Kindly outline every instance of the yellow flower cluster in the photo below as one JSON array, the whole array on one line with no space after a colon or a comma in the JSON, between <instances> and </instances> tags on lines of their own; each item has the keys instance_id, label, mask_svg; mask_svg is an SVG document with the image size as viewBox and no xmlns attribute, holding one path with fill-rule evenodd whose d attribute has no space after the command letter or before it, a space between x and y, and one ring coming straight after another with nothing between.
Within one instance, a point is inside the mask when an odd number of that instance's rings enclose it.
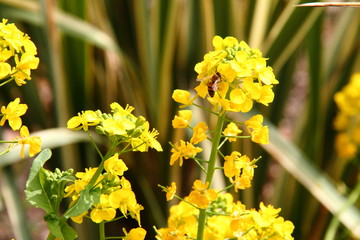
<instances>
[{"instance_id":1,"label":"yellow flower cluster","mask_svg":"<svg viewBox=\"0 0 360 240\"><path fill-rule=\"evenodd\" d=\"M18 86L25 84L25 80L30 80L31 69L37 69L39 62L39 58L35 57L37 53L37 49L34 43L30 39L30 37L22 32L13 24L8 24L7 19L3 19L0 23L0 87L14 80ZM41 151L41 138L34 136L30 137L28 128L22 124L21 116L25 114L28 108L27 104L20 104L20 98L16 98L15 100L10 102L7 106L2 106L0 116L1 117L0 126L4 125L7 120L13 131L20 130L20 137L18 137L12 141L0 141L6 143L11 143L5 152L0 153L1 155L10 151L14 144L18 144L22 146L20 154L23 158L25 145L29 145L29 156L33 156Z\"/></svg>"},{"instance_id":2,"label":"yellow flower cluster","mask_svg":"<svg viewBox=\"0 0 360 240\"><path fill-rule=\"evenodd\" d=\"M254 209L247 210L245 206L240 201L234 202L231 194L227 193L225 194L218 194L217 198L211 203L207 210L209 214L206 223L204 233L204 240L218 240L231 239L254 240L262 239L281 240L289 240L294 238L290 235L293 231L294 227L290 221L286 221L277 215L281 209L276 209L271 205L266 206L261 202L259 211ZM197 218L199 210L187 203L189 199L185 198L186 201L182 201L178 204L170 207L170 215L168 219L168 227L159 229L156 239L161 240L177 240L196 239L197 233Z\"/></svg>"},{"instance_id":3,"label":"yellow flower cluster","mask_svg":"<svg viewBox=\"0 0 360 240\"><path fill-rule=\"evenodd\" d=\"M8 24L7 19L3 19L0 23L0 79L6 83L14 79L18 87L26 83L25 80L30 80L31 78L30 74L32 69L37 69L39 62L39 58L35 57L37 53L37 49L34 43L30 39L30 37L22 32L13 24ZM0 83L1 86L4 83ZM13 63L14 65L10 64Z\"/></svg>"},{"instance_id":4,"label":"yellow flower cluster","mask_svg":"<svg viewBox=\"0 0 360 240\"><path fill-rule=\"evenodd\" d=\"M73 117L68 121L67 126L69 129L76 130L81 130L88 131L90 126L95 126L96 132L100 134L104 134L110 138L111 144L118 145L124 143L129 143L132 147L132 151L138 151L143 152L148 151L149 146L150 147L162 152L162 148L160 144L156 139L158 132L154 128L151 132L149 129L149 123L143 116L137 117L130 113L135 109L128 105L124 108L115 102L110 105L112 114L103 113L99 110L95 111L89 110L84 111Z\"/></svg>"},{"instance_id":5,"label":"yellow flower cluster","mask_svg":"<svg viewBox=\"0 0 360 240\"><path fill-rule=\"evenodd\" d=\"M352 76L348 84L343 87L340 91L335 94L334 99L337 106L339 110L335 118L334 122L334 126L338 133L335 140L335 147L339 157L346 159L350 159L354 157L358 154L358 147L360 144L360 105L356 103L360 102L360 73L356 73L352 75Z\"/></svg>"},{"instance_id":6,"label":"yellow flower cluster","mask_svg":"<svg viewBox=\"0 0 360 240\"><path fill-rule=\"evenodd\" d=\"M227 142L234 142L241 138L247 138L256 143L263 144L269 144L269 128L263 125L264 117L258 114L243 122L235 122L226 118L226 112L247 112L251 110L255 101L266 106L274 100L273 85L278 84L271 67L266 66L266 61L259 50L250 48L244 41L239 42L233 37L222 38L216 35L213 39L214 50L206 54L203 61L194 66L200 83L195 89L198 94L192 98L189 91L177 89L173 92L172 97L176 102L182 104L181 109L191 105L204 109L194 101L199 97L206 99L214 106L213 110L205 109L217 117L216 129L210 129L205 122L199 122L194 126L192 122L193 114L191 110L180 110L172 121L172 127L182 129L187 128L191 130L192 135L189 141L181 140L177 143L171 145L170 166L177 162L182 166L185 160L192 159L206 175L206 181L194 180L193 189L188 196L182 198L176 195L176 185L173 181L169 187L162 187L166 194L166 199L169 201L175 197L181 200L179 204L171 207L167 228L158 229L156 237L158 240L203 239L221 240L226 239L293 239L291 235L294 228L293 224L278 216L280 209L274 209L271 205L267 206L260 204L260 210L246 210L245 206L239 202L234 202L230 194L221 194L226 189L232 187L237 191L251 187L251 182L254 176L255 163L260 159L252 159L236 150L229 155L222 154L221 147ZM214 173L218 169L223 170L230 183L224 190L218 190L210 188ZM196 156L204 150L197 145L207 139L212 144L210 156ZM219 156L224 159L222 167L216 167L215 162Z\"/></svg>"},{"instance_id":7,"label":"yellow flower cluster","mask_svg":"<svg viewBox=\"0 0 360 240\"><path fill-rule=\"evenodd\" d=\"M261 52L257 49L251 49L244 41L238 42L234 37L227 37L224 39L216 35L213 40L214 51L209 52L204 56L204 60L195 66L195 70L198 74L198 79L201 83L195 89L198 95L202 98L208 97L208 101L213 104L221 106L223 110L235 112L247 112L251 110L253 106L253 101L258 102L266 106L273 101L274 95L272 88L274 84L279 84L275 77L272 68L266 65L266 58L263 58ZM191 105L193 100L195 100L197 96L191 99L189 92L184 90L177 90L173 96L174 100L185 105Z\"/></svg>"},{"instance_id":8,"label":"yellow flower cluster","mask_svg":"<svg viewBox=\"0 0 360 240\"><path fill-rule=\"evenodd\" d=\"M129 215L140 223L140 212L143 208L136 200L135 194L132 190L130 182L122 175L128 169L125 163L119 157L117 153L105 160L104 165L105 173L101 174L97 179L95 185L101 192L99 203L95 204L87 211L78 216L72 218L73 222L82 223L83 217L89 215L92 221L96 223L99 223L103 221L110 221L114 219L116 214L116 210L119 209L121 213L125 216ZM89 184L97 169L98 168L90 168L83 172L77 172L75 176L78 178L70 185L65 188L66 193L65 197L71 197L74 203L80 196L80 192Z\"/></svg>"},{"instance_id":9,"label":"yellow flower cluster","mask_svg":"<svg viewBox=\"0 0 360 240\"><path fill-rule=\"evenodd\" d=\"M193 135L189 141L180 140L180 143L176 143L173 145L171 150L172 154L170 158L170 165L172 165L178 161L181 167L185 159L196 159L197 154L203 152L202 148L195 145L209 138L210 140L210 132L208 131L208 127L205 122L198 123L195 127L191 128L192 110L180 110L178 115L176 115L172 121L173 128L184 128L188 127L192 129ZM251 187L251 180L253 179L255 164L253 159L252 161L245 155L241 156L241 153L235 151L229 156L224 156L224 173L229 179L234 186L235 190L244 189ZM253 142L264 144L268 144L269 140L269 134L268 127L263 125L263 116L258 114L243 123L249 133L249 136L241 136L244 137L251 138ZM224 141L234 142L239 138L238 134L242 133L237 124L230 122L222 132L223 134Z\"/></svg>"}]
</instances>

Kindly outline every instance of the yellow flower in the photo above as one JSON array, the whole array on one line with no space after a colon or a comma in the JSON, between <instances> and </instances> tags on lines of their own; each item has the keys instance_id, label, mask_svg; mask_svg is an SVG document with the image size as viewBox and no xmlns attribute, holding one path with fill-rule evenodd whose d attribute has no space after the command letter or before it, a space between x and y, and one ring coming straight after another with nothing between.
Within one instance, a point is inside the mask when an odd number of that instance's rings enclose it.
<instances>
[{"instance_id":1,"label":"yellow flower","mask_svg":"<svg viewBox=\"0 0 360 240\"><path fill-rule=\"evenodd\" d=\"M188 159L196 156L197 153L202 152L202 149L198 147L193 146L193 144L191 143L185 142L182 140L180 140L180 145L175 144L174 146L171 150L172 154L170 159L170 163L171 167L178 159L179 161L179 166L182 166L184 157L186 159Z\"/></svg>"},{"instance_id":2,"label":"yellow flower","mask_svg":"<svg viewBox=\"0 0 360 240\"><path fill-rule=\"evenodd\" d=\"M77 216L73 217L71 217L72 221L74 221L76 223L81 224L83 222L83 218L87 215L88 211L85 211L85 212Z\"/></svg>"},{"instance_id":3,"label":"yellow flower","mask_svg":"<svg viewBox=\"0 0 360 240\"><path fill-rule=\"evenodd\" d=\"M207 95L208 89L216 83L211 79L214 74L221 76L216 82L218 86L215 96L219 99L207 98L211 104L220 104L223 109L227 111L240 112L249 112L253 106L253 101L256 101L267 106L274 98L274 94L272 90L272 86L279 83L275 78L272 68L266 65L266 58L263 58L259 49L252 49L243 41L239 42L233 37L225 37L224 39L216 35L213 40L214 51L211 51L205 55L203 61L196 64L195 70L198 74L198 79L202 81L195 89L199 96L203 98Z\"/></svg>"},{"instance_id":4,"label":"yellow flower","mask_svg":"<svg viewBox=\"0 0 360 240\"><path fill-rule=\"evenodd\" d=\"M157 130L155 128L151 131L149 131L149 123L147 120L142 126L143 129L141 135L137 138L133 138L130 140L131 144L134 149L133 151L138 151L143 152L148 151L149 146L150 147L158 151L163 151L161 144L156 140L158 134L159 134Z\"/></svg>"},{"instance_id":5,"label":"yellow flower","mask_svg":"<svg viewBox=\"0 0 360 240\"><path fill-rule=\"evenodd\" d=\"M215 190L213 189L208 189L208 187L209 183L207 181L204 185L200 180L196 180L194 183L193 188L194 189L190 194L188 198L188 201L193 204L199 207L200 208L204 209L208 207L211 201L213 201L217 199L217 194Z\"/></svg>"},{"instance_id":6,"label":"yellow flower","mask_svg":"<svg viewBox=\"0 0 360 240\"><path fill-rule=\"evenodd\" d=\"M224 130L223 133L226 137L228 137L229 142L232 142L237 140L237 138L231 137L229 136L236 136L243 131L239 129L235 123L231 122L231 124L230 122Z\"/></svg>"},{"instance_id":7,"label":"yellow flower","mask_svg":"<svg viewBox=\"0 0 360 240\"><path fill-rule=\"evenodd\" d=\"M132 190L126 189L118 189L120 190L113 191L109 196L109 203L111 207L115 208L119 208L121 212L124 216L126 216L129 209L135 209L137 203L136 199L135 194Z\"/></svg>"},{"instance_id":8,"label":"yellow flower","mask_svg":"<svg viewBox=\"0 0 360 240\"><path fill-rule=\"evenodd\" d=\"M172 181L171 186L167 187L166 190L163 191L166 191L166 200L169 201L173 199L175 195L177 187L176 188L176 184L177 183L173 182Z\"/></svg>"},{"instance_id":9,"label":"yellow flower","mask_svg":"<svg viewBox=\"0 0 360 240\"><path fill-rule=\"evenodd\" d=\"M30 158L41 151L41 145L42 141L40 137L35 136L29 137L29 133L28 128L24 125L23 125L20 130L21 139L18 140L18 144L22 145L21 152L21 157L24 158L24 148L26 144L29 145L29 152Z\"/></svg>"},{"instance_id":10,"label":"yellow flower","mask_svg":"<svg viewBox=\"0 0 360 240\"><path fill-rule=\"evenodd\" d=\"M264 126L262 125L263 121L263 116L259 114L257 115L255 115L245 122L245 124L251 136L252 141L261 144L268 144L269 142L269 130L267 126Z\"/></svg>"},{"instance_id":11,"label":"yellow flower","mask_svg":"<svg viewBox=\"0 0 360 240\"><path fill-rule=\"evenodd\" d=\"M257 166L245 155L241 156L240 152L234 151L233 151L230 156L225 156L224 171L224 173L234 185L235 190L240 189L245 189L251 187L251 180L253 179L254 173L254 168Z\"/></svg>"},{"instance_id":12,"label":"yellow flower","mask_svg":"<svg viewBox=\"0 0 360 240\"><path fill-rule=\"evenodd\" d=\"M253 106L253 103L251 99L247 97L243 90L239 89L235 89L230 92L230 100L226 99L221 99L220 102L223 109L227 111L236 112L247 112L251 110Z\"/></svg>"},{"instance_id":13,"label":"yellow flower","mask_svg":"<svg viewBox=\"0 0 360 240\"><path fill-rule=\"evenodd\" d=\"M1 43L0 58L0 79L9 76L13 77L10 80L14 79L17 85L21 86L26 83L25 79L29 80L31 79L30 75L31 69L37 69L39 62L39 58L35 57L37 50L35 44L31 41L29 36L20 31L14 24L7 24L7 20L3 18L3 20L0 24L0 39ZM12 67L9 63L15 64ZM8 63L5 63L6 60Z\"/></svg>"},{"instance_id":14,"label":"yellow flower","mask_svg":"<svg viewBox=\"0 0 360 240\"><path fill-rule=\"evenodd\" d=\"M123 161L124 160L119 159L118 152L111 157L106 160L105 159L104 166L105 169L108 173L116 175L121 176L125 173L124 172L128 170L127 166L126 165Z\"/></svg>"},{"instance_id":15,"label":"yellow flower","mask_svg":"<svg viewBox=\"0 0 360 240\"><path fill-rule=\"evenodd\" d=\"M113 220L116 214L116 210L110 206L109 201L109 195L105 194L101 194L100 197L100 202L97 204L95 204L93 209L91 210L90 215L91 220L96 223L99 223L103 221L108 221Z\"/></svg>"},{"instance_id":16,"label":"yellow flower","mask_svg":"<svg viewBox=\"0 0 360 240\"><path fill-rule=\"evenodd\" d=\"M102 121L102 126L104 131L106 132L111 136L116 135L125 136L127 135L127 131L132 130L136 127L135 123L125 117L116 117L116 119L112 118L109 118Z\"/></svg>"},{"instance_id":17,"label":"yellow flower","mask_svg":"<svg viewBox=\"0 0 360 240\"><path fill-rule=\"evenodd\" d=\"M206 139L207 139L206 130L207 132L208 127L205 122L199 122L193 129L193 135L191 139L190 138L190 143L195 144L197 144L202 141Z\"/></svg>"},{"instance_id":18,"label":"yellow flower","mask_svg":"<svg viewBox=\"0 0 360 240\"><path fill-rule=\"evenodd\" d=\"M102 120L98 115L96 112L89 110L85 110L87 111L83 111L76 116L72 117L67 123L67 128L71 129L72 130L79 130L84 129L84 131L88 131L88 127L91 126L95 126L99 124Z\"/></svg>"},{"instance_id":19,"label":"yellow flower","mask_svg":"<svg viewBox=\"0 0 360 240\"><path fill-rule=\"evenodd\" d=\"M179 204L171 206L170 211L170 215L168 219L168 227L178 234L174 235L177 236L183 236L183 234L187 234L188 237L196 238L198 222L197 221L197 217L199 213L199 210L186 202L187 200L188 202L188 197L185 197L185 201L181 201Z\"/></svg>"},{"instance_id":20,"label":"yellow flower","mask_svg":"<svg viewBox=\"0 0 360 240\"><path fill-rule=\"evenodd\" d=\"M183 104L182 108L183 107L191 105L193 101L190 96L190 92L189 91L176 89L176 91L175 89L172 95L172 98L177 102Z\"/></svg>"},{"instance_id":21,"label":"yellow flower","mask_svg":"<svg viewBox=\"0 0 360 240\"><path fill-rule=\"evenodd\" d=\"M180 110L179 112L179 116L175 116L173 120L172 119L172 124L173 128L184 128L188 127L192 118L192 111L190 110Z\"/></svg>"},{"instance_id":22,"label":"yellow flower","mask_svg":"<svg viewBox=\"0 0 360 240\"><path fill-rule=\"evenodd\" d=\"M31 80L30 73L30 69L36 69L38 66L39 62L39 58L35 57L33 54L24 53L19 60L16 54L15 56L16 69L12 71L15 73L13 75L15 79L16 85L20 86L26 83L24 80L25 79Z\"/></svg>"},{"instance_id":23,"label":"yellow flower","mask_svg":"<svg viewBox=\"0 0 360 240\"><path fill-rule=\"evenodd\" d=\"M123 231L125 232L125 236L124 240L141 240L145 239L146 234L146 230L142 228L138 227L139 228L135 228L131 229L129 233L128 234L124 228Z\"/></svg>"},{"instance_id":24,"label":"yellow flower","mask_svg":"<svg viewBox=\"0 0 360 240\"><path fill-rule=\"evenodd\" d=\"M73 200L77 198L79 193L80 193L91 180L93 176L97 170L97 168L87 168L86 167L85 172L77 172L75 175L78 179L74 181L74 183L66 187L65 190L66 193L64 197L68 197L72 196L73 198ZM102 187L101 184L99 184L103 179L104 178L103 175L100 175L95 184L96 185L100 187Z\"/></svg>"},{"instance_id":25,"label":"yellow flower","mask_svg":"<svg viewBox=\"0 0 360 240\"><path fill-rule=\"evenodd\" d=\"M20 104L20 100L21 99L17 98L15 100L9 103L7 107L3 106L2 105L1 112L2 118L0 121L0 126L3 126L6 120L8 120L10 127L14 130L19 130L22 124L22 121L20 117L21 116L25 114L28 108L29 107L25 104Z\"/></svg>"},{"instance_id":26,"label":"yellow flower","mask_svg":"<svg viewBox=\"0 0 360 240\"><path fill-rule=\"evenodd\" d=\"M3 62L0 61L0 80L8 76L11 72L11 65L7 63ZM0 59L1 57L2 51L1 53L0 51Z\"/></svg>"},{"instance_id":27,"label":"yellow flower","mask_svg":"<svg viewBox=\"0 0 360 240\"><path fill-rule=\"evenodd\" d=\"M335 148L339 157L341 158L350 159L356 156L357 150L357 145L352 141L351 140L348 134L344 133L339 133L335 138Z\"/></svg>"}]
</instances>

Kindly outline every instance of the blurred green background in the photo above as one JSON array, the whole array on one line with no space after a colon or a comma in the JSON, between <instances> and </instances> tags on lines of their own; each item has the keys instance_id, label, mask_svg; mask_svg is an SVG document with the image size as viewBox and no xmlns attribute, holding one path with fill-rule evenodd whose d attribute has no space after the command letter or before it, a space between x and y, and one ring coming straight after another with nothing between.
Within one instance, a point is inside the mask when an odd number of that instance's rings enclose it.
<instances>
[{"instance_id":1,"label":"blurred green background","mask_svg":"<svg viewBox=\"0 0 360 240\"><path fill-rule=\"evenodd\" d=\"M173 179L178 183L180 196L187 194L197 173L196 165L186 164L181 168L169 168L169 142L184 136L171 130L171 120L179 107L171 99L172 91L177 88L192 89L196 84L195 64L202 60L204 54L212 49L211 41L214 35L233 36L248 43L250 47L260 49L272 67L280 83L275 88L275 101L267 108L258 106L257 111L265 115L270 126L271 143L263 148L244 142L228 146L254 157L263 156L255 172L255 178L251 189L239 193L237 197L249 207L257 207L260 201L282 208L280 215L294 223L295 230L293 235L295 239L360 239L359 185L359 159L345 162L337 158L333 145L335 133L333 129L332 122L337 110L332 97L348 80L352 73L360 70L360 8L301 8L293 6L304 1L292 0L89 0L0 0L0 17L8 19L29 35L38 47L40 66L32 75L33 79L21 89L12 83L0 89L0 102L2 106L18 96L30 107L24 120L32 132L39 131L38 135L43 137L43 147L51 147L54 155L47 167L51 169L58 167L64 169L73 168L78 171L98 163L96 153L83 135L64 129L69 118L86 109L109 111L109 104L116 101L123 105L130 104L136 108L135 114L145 116L160 133L159 138L165 152L133 153L123 157L130 170L126 173L137 193L138 202L146 208L142 213L142 226L148 230L148 239L155 239L152 226L165 227L168 208L164 195L156 184L168 185ZM23 191L32 159L19 159L18 154L9 154L0 158L0 239L45 239L46 229L42 222L42 213L25 203ZM97 239L96 228L89 222L76 226L82 239ZM109 235L120 234L122 227L128 227L131 222L108 225ZM233 114L233 119L243 119L251 115Z\"/></svg>"}]
</instances>

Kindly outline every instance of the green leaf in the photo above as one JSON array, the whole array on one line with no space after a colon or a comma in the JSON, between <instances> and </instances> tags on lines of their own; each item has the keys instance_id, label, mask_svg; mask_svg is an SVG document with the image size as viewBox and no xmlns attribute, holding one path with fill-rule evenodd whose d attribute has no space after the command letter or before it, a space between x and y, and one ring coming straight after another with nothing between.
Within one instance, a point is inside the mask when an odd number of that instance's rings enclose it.
<instances>
[{"instance_id":1,"label":"green leaf","mask_svg":"<svg viewBox=\"0 0 360 240\"><path fill-rule=\"evenodd\" d=\"M46 223L47 221L47 226L50 231L49 235L47 239L50 240L58 238L62 240L72 240L77 238L77 234L75 230L66 223L66 219L64 218L58 218L57 216L53 215L49 215L45 217Z\"/></svg>"},{"instance_id":2,"label":"green leaf","mask_svg":"<svg viewBox=\"0 0 360 240\"><path fill-rule=\"evenodd\" d=\"M80 215L86 211L89 210L92 205L98 203L100 200L101 191L100 188L91 189L88 185L85 189L80 192L80 196L79 198L74 205L67 210L64 215L65 218L75 217Z\"/></svg>"},{"instance_id":3,"label":"green leaf","mask_svg":"<svg viewBox=\"0 0 360 240\"><path fill-rule=\"evenodd\" d=\"M43 188L40 178L41 173L39 172L43 171L43 166L46 161L51 157L51 149L45 149L35 158L30 171L29 177L26 183L25 195L28 202L34 206L43 209L47 213L53 212L53 210L50 199L47 197L46 193Z\"/></svg>"}]
</instances>

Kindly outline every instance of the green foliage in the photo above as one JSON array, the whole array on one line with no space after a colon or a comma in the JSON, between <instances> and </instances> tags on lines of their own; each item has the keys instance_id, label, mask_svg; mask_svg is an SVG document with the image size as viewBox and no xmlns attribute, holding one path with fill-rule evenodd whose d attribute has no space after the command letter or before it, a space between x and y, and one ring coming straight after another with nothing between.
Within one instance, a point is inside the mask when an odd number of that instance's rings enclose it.
<instances>
[{"instance_id":1,"label":"green foliage","mask_svg":"<svg viewBox=\"0 0 360 240\"><path fill-rule=\"evenodd\" d=\"M44 163L49 160L51 156L51 149L44 149L34 160L30 172L28 180L26 183L26 188L25 193L27 201L33 205L44 210L45 214L44 218L50 231L48 239L53 239L58 238L64 240L69 240L76 239L77 235L74 229L66 223L68 217L64 215L62 218L60 215L60 203L62 202L64 195L64 189L67 182L73 181L76 179L72 176L73 172L72 169L62 172L58 169L52 172L43 168ZM75 207L72 209L78 209ZM76 212L75 210L71 212Z\"/></svg>"}]
</instances>

